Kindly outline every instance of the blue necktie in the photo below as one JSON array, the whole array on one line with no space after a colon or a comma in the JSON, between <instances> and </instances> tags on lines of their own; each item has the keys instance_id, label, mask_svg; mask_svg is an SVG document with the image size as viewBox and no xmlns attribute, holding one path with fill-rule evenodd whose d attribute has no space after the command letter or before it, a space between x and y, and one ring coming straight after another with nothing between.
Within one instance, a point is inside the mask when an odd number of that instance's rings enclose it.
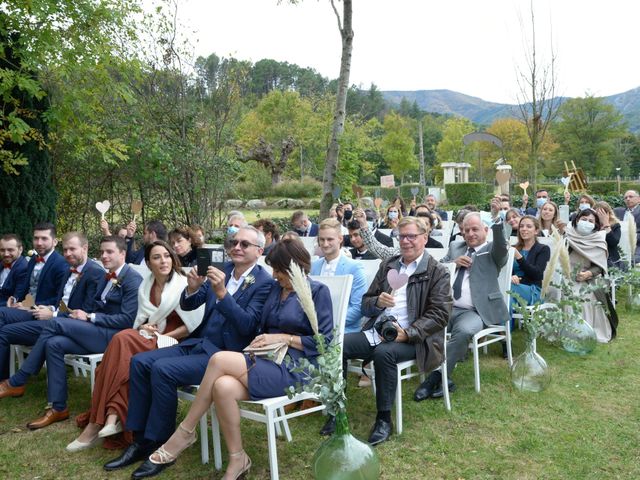
<instances>
[{"instance_id":1,"label":"blue necktie","mask_svg":"<svg viewBox=\"0 0 640 480\"><path fill-rule=\"evenodd\" d=\"M460 266L458 270L453 286L453 295L455 300L457 300L461 297L461 293L464 276L467 269L467 267ZM466 256L472 256L475 252L474 248L469 248L466 253Z\"/></svg>"}]
</instances>

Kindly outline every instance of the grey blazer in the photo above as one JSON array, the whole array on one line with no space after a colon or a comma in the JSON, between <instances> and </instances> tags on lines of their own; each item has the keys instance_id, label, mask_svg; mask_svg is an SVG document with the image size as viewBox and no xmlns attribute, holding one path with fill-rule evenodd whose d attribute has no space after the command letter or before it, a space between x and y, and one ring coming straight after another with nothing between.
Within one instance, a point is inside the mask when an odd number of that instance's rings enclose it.
<instances>
[{"instance_id":1,"label":"grey blazer","mask_svg":"<svg viewBox=\"0 0 640 480\"><path fill-rule=\"evenodd\" d=\"M493 235L493 242L489 242L475 254L474 261L469 273L469 281L473 303L485 326L502 324L509 319L508 310L498 284L498 277L500 270L506 263L508 256L508 245L504 230L504 222L492 225ZM467 249L465 241L457 241L450 244L447 255L441 259L441 263L448 263L465 254Z\"/></svg>"}]
</instances>

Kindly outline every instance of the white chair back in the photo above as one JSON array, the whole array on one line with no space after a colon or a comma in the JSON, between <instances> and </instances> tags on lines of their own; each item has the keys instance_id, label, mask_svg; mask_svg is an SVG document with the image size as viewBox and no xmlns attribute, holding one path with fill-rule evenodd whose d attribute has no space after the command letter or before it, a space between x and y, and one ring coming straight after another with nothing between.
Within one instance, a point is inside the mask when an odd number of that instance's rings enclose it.
<instances>
[{"instance_id":1,"label":"white chair back","mask_svg":"<svg viewBox=\"0 0 640 480\"><path fill-rule=\"evenodd\" d=\"M510 294L508 293L511 289L511 282L515 252L515 248L510 247L508 253L507 261L500 271L498 277L499 288L503 295L506 306L509 308L510 304Z\"/></svg>"},{"instance_id":2,"label":"white chair back","mask_svg":"<svg viewBox=\"0 0 640 480\"><path fill-rule=\"evenodd\" d=\"M435 260L440 261L447 254L448 250L447 248L427 248L426 250Z\"/></svg>"},{"instance_id":3,"label":"white chair back","mask_svg":"<svg viewBox=\"0 0 640 480\"><path fill-rule=\"evenodd\" d=\"M129 263L128 265L135 271L141 275L144 279L150 272L150 271L146 264L135 264Z\"/></svg>"},{"instance_id":4,"label":"white chair back","mask_svg":"<svg viewBox=\"0 0 640 480\"><path fill-rule=\"evenodd\" d=\"M632 249L630 244L629 237L629 223L626 221L620 221L621 229L621 233L619 245L622 252L622 257L625 262L631 267L635 248Z\"/></svg>"},{"instance_id":5,"label":"white chair back","mask_svg":"<svg viewBox=\"0 0 640 480\"><path fill-rule=\"evenodd\" d=\"M334 328L337 328L337 332L339 344L342 345L351 290L352 289L353 275L347 275L325 276L310 276L310 278L326 285L329 289L331 296Z\"/></svg>"},{"instance_id":6,"label":"white chair back","mask_svg":"<svg viewBox=\"0 0 640 480\"><path fill-rule=\"evenodd\" d=\"M378 229L378 231L390 237L391 235L392 229Z\"/></svg>"},{"instance_id":7,"label":"white chair back","mask_svg":"<svg viewBox=\"0 0 640 480\"><path fill-rule=\"evenodd\" d=\"M311 256L314 256L317 245L317 237L300 237L300 239Z\"/></svg>"},{"instance_id":8,"label":"white chair back","mask_svg":"<svg viewBox=\"0 0 640 480\"><path fill-rule=\"evenodd\" d=\"M264 268L266 272L267 271L271 276L273 274L273 270L271 266L267 265L265 260L266 258L264 255L262 256L260 256L257 262L257 264Z\"/></svg>"},{"instance_id":9,"label":"white chair back","mask_svg":"<svg viewBox=\"0 0 640 480\"><path fill-rule=\"evenodd\" d=\"M363 267L367 283L367 289L371 285L378 271L381 261L380 259L369 259L367 260L358 260Z\"/></svg>"}]
</instances>

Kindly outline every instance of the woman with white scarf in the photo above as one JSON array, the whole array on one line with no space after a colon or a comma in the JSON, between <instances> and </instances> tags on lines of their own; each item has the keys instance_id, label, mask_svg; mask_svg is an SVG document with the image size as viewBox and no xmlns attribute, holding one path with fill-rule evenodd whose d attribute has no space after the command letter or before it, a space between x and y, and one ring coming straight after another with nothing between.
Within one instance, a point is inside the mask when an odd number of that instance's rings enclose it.
<instances>
[{"instance_id":1,"label":"woman with white scarf","mask_svg":"<svg viewBox=\"0 0 640 480\"><path fill-rule=\"evenodd\" d=\"M138 293L138 309L133 328L124 330L114 336L105 352L101 363L97 369L89 422L80 436L67 446L67 450L73 452L86 449L96 444L100 438L112 436L122 432L127 411L129 392L129 365L132 356L138 353L171 345L186 337L198 327L202 320L204 312L204 305L197 310L186 312L179 307L180 296L188 283L176 254L166 242L157 240L145 247L145 260L150 272L140 285ZM131 440L125 435L124 442L129 444Z\"/></svg>"},{"instance_id":2,"label":"woman with white scarf","mask_svg":"<svg viewBox=\"0 0 640 480\"><path fill-rule=\"evenodd\" d=\"M588 208L579 211L571 222L566 228L565 233L568 243L572 270L579 269L575 279L577 283L574 288L579 289L581 282L593 282L598 276L607 274L607 260L608 254L605 231L596 212ZM598 342L606 343L615 337L618 320L617 315L608 295L602 288L590 294L589 301L583 303L583 317L595 330Z\"/></svg>"}]
</instances>

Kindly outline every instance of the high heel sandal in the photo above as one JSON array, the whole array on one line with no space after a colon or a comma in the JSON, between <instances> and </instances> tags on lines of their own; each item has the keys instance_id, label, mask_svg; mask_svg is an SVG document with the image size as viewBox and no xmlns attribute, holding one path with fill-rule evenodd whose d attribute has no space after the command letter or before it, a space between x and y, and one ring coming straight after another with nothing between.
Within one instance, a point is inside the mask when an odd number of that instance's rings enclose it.
<instances>
[{"instance_id":1,"label":"high heel sandal","mask_svg":"<svg viewBox=\"0 0 640 480\"><path fill-rule=\"evenodd\" d=\"M197 441L197 437L195 434L195 427L191 430L187 430L180 422L178 429L186 433L192 437L184 447L180 450L173 454L167 451L164 444L159 448L149 457L149 461L157 465L163 465L167 466L172 465L176 461L178 456L185 450L192 445ZM160 461L158 462L154 461L151 457L155 455L159 456Z\"/></svg>"},{"instance_id":2,"label":"high heel sandal","mask_svg":"<svg viewBox=\"0 0 640 480\"><path fill-rule=\"evenodd\" d=\"M233 453L229 453L229 457L237 457L244 454L245 460L242 469L237 473L236 473L234 478L229 477L230 480L237 480L242 477L243 478L249 471L252 465L251 459L243 449L241 451ZM227 478L226 473L223 479Z\"/></svg>"}]
</instances>

